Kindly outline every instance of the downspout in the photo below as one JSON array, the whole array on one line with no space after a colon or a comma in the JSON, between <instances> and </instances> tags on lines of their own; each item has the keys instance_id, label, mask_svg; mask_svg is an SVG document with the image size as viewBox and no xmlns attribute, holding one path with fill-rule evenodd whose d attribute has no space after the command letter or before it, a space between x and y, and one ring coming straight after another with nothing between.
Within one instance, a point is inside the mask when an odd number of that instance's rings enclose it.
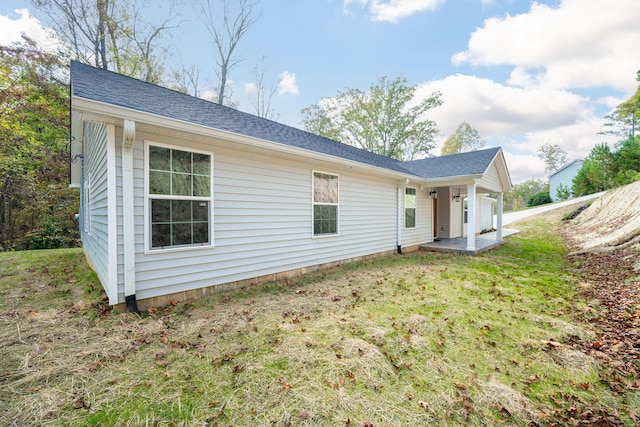
<instances>
[{"instance_id":1,"label":"downspout","mask_svg":"<svg viewBox=\"0 0 640 427\"><path fill-rule=\"evenodd\" d=\"M127 312L139 313L135 292L135 234L133 168L133 145L135 138L135 122L130 120L124 120L123 129L122 162L122 195L123 207L122 211L123 237L124 285L126 308Z\"/></svg>"},{"instance_id":2,"label":"downspout","mask_svg":"<svg viewBox=\"0 0 640 427\"><path fill-rule=\"evenodd\" d=\"M409 184L409 179L407 178L397 187L397 250L398 254L403 254L402 249L402 224L403 214L402 210L403 204L403 193L405 186Z\"/></svg>"}]
</instances>

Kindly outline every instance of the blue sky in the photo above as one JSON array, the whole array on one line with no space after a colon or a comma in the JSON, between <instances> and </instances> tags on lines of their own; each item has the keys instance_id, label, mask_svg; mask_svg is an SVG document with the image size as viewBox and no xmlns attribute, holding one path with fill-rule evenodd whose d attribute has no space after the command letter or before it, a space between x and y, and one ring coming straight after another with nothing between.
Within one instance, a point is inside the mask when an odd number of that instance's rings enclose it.
<instances>
[{"instance_id":1,"label":"blue sky","mask_svg":"<svg viewBox=\"0 0 640 427\"><path fill-rule=\"evenodd\" d=\"M503 146L513 182L545 177L544 165L537 157L537 149L544 143L558 144L573 158L584 158L596 143L616 141L598 134L604 121L602 117L631 95L638 86L635 77L640 65L640 2L635 0L562 0L531 2L516 0L260 0L256 9L260 16L257 22L241 41L237 53L245 60L231 75L234 99L241 110L253 112L247 97L255 65L264 56L266 80L279 87L271 103L283 123L299 127L300 110L325 97L330 97L349 88L366 89L381 77L405 76L410 84L418 86L417 97L425 97L436 91L442 92L443 105L429 113L429 118L437 122L441 131L439 145L465 120L476 128L490 146ZM210 38L193 7L187 5L180 9L181 27L164 40L172 47L167 62L168 69L194 65L200 68L203 93L215 86L215 60ZM47 24L46 17L36 11L25 0L4 0L0 9L0 43L6 43L22 30L36 38ZM153 17L164 18L169 11L164 7L153 7ZM16 9L30 9L40 21L28 17Z\"/></svg>"}]
</instances>

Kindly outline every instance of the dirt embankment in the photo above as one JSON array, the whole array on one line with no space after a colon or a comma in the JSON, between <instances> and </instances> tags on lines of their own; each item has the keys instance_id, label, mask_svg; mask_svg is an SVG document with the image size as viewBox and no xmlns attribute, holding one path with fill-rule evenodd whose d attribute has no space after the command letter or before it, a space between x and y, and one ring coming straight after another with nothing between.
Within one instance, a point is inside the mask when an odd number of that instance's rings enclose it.
<instances>
[{"instance_id":1,"label":"dirt embankment","mask_svg":"<svg viewBox=\"0 0 640 427\"><path fill-rule=\"evenodd\" d=\"M576 261L576 268L585 280L579 287L580 294L594 307L594 312L583 319L594 327L598 339L592 342L582 341L574 343L588 354L601 361L606 368L600 379L608 384L615 393L637 393L640 388L640 181L611 191L601 198L596 200L563 230L564 237L575 251L569 256ZM640 416L633 414L633 421L640 421Z\"/></svg>"},{"instance_id":2,"label":"dirt embankment","mask_svg":"<svg viewBox=\"0 0 640 427\"><path fill-rule=\"evenodd\" d=\"M568 230L572 240L572 244L577 250L576 254L585 253L606 252L624 250L628 256L634 259L635 269L640 271L640 181L608 192L603 196L595 201L574 220Z\"/></svg>"}]
</instances>

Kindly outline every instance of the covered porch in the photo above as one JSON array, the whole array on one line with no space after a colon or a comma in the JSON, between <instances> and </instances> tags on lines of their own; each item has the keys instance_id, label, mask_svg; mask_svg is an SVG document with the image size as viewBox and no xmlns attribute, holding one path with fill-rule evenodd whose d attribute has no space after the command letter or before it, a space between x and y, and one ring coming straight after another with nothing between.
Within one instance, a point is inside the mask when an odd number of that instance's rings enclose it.
<instances>
[{"instance_id":1,"label":"covered porch","mask_svg":"<svg viewBox=\"0 0 640 427\"><path fill-rule=\"evenodd\" d=\"M426 178L426 184L430 186L428 194L432 201L431 218L433 227L432 240L420 246L424 249L442 250L475 254L499 246L503 243L504 232L502 223L503 207L503 193L513 188L502 150L499 147L477 151L462 153L436 158L428 158L405 163L409 169Z\"/></svg>"}]
</instances>

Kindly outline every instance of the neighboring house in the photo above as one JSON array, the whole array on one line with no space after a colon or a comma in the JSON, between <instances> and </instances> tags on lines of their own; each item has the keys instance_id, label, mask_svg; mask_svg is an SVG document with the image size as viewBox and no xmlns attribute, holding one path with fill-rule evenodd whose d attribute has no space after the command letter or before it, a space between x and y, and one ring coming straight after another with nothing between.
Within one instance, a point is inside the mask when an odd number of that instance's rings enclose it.
<instances>
[{"instance_id":1,"label":"neighboring house","mask_svg":"<svg viewBox=\"0 0 640 427\"><path fill-rule=\"evenodd\" d=\"M197 98L77 62L71 62L72 108L72 184L81 188L81 236L86 256L96 271L112 305L134 310L175 300L193 299L218 290L303 273L312 269L368 257L413 250L437 237L448 238L463 236L463 198L468 197L467 217L477 218L479 195L497 193L497 242L502 240L502 194L512 186L502 150L497 148L437 158L401 162ZM474 251L479 228L476 221L467 221L467 249Z\"/></svg>"},{"instance_id":2,"label":"neighboring house","mask_svg":"<svg viewBox=\"0 0 640 427\"><path fill-rule=\"evenodd\" d=\"M582 168L583 160L574 160L574 161L566 165L562 168L549 176L549 189L550 197L554 202L559 200L557 193L561 185L571 191L573 180L581 168Z\"/></svg>"}]
</instances>

